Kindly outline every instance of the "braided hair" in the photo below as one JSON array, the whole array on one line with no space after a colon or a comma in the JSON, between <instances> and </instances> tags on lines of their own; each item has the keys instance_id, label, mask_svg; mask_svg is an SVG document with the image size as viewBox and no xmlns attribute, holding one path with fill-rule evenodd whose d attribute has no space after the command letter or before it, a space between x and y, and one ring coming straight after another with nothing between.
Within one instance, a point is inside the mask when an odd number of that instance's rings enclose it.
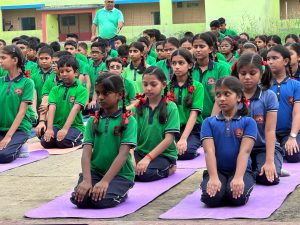
<instances>
[{"instance_id":1,"label":"braided hair","mask_svg":"<svg viewBox=\"0 0 300 225\"><path fill-rule=\"evenodd\" d=\"M193 99L193 93L194 91L192 73L192 68L188 70L187 77L187 86L188 94L185 100L185 105L187 108L191 108ZM194 64L193 58L190 52L187 50L183 48L180 48L173 52L173 53L171 57L171 61L175 56L180 56L184 58L185 61L189 64ZM171 95L174 95L174 91L175 85L176 79L177 81L176 75L173 75L171 80L170 83L170 89ZM176 102L176 100L173 101Z\"/></svg>"},{"instance_id":2,"label":"braided hair","mask_svg":"<svg viewBox=\"0 0 300 225\"><path fill-rule=\"evenodd\" d=\"M104 92L100 94L110 93L109 92L117 93L121 93L122 99L122 119L119 125L114 128L114 134L117 136L121 135L124 130L126 130L128 123L128 117L131 115L127 112L126 108L125 99L125 89L124 82L121 76L112 74L110 73L105 73L100 76L99 75L95 83L95 88L101 86L103 91ZM94 121L93 126L93 130L97 135L101 135L101 132L97 129L99 125L100 119L99 121L100 116L104 111L104 109L100 107L100 110L96 112L95 113Z\"/></svg>"},{"instance_id":3,"label":"braided hair","mask_svg":"<svg viewBox=\"0 0 300 225\"><path fill-rule=\"evenodd\" d=\"M164 97L164 102L160 103L159 106L159 112L158 116L159 122L160 124L164 124L166 123L168 118L167 111L167 105L169 100L168 97L168 91L167 84L164 90L164 94L163 99ZM155 76L161 83L166 83L167 82L166 77L162 69L156 66L149 66L144 72L143 77L147 75L151 76ZM141 117L143 116L143 109L145 108L146 98L145 100L145 95L141 95L137 94L137 98L139 101L136 105L136 110L137 114Z\"/></svg>"}]
</instances>

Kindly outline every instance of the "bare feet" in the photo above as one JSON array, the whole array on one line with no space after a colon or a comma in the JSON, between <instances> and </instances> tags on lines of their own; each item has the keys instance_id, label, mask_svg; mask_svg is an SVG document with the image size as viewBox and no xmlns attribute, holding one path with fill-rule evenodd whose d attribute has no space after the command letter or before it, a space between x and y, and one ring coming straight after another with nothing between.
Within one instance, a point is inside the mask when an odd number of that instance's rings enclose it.
<instances>
[{"instance_id":1,"label":"bare feet","mask_svg":"<svg viewBox=\"0 0 300 225\"><path fill-rule=\"evenodd\" d=\"M175 172L177 168L177 166L176 165L172 165L169 169L169 176L173 175Z\"/></svg>"}]
</instances>

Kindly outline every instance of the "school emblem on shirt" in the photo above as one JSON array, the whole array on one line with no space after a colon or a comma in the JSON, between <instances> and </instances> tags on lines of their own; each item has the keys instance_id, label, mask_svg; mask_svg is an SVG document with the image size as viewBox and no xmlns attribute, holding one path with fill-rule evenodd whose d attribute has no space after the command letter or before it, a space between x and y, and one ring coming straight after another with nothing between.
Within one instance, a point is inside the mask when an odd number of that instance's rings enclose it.
<instances>
[{"instance_id":1,"label":"school emblem on shirt","mask_svg":"<svg viewBox=\"0 0 300 225\"><path fill-rule=\"evenodd\" d=\"M242 138L243 134L243 128L236 128L234 131L236 137L238 138Z\"/></svg>"},{"instance_id":2,"label":"school emblem on shirt","mask_svg":"<svg viewBox=\"0 0 300 225\"><path fill-rule=\"evenodd\" d=\"M71 96L69 99L69 103L74 103L75 101L75 96Z\"/></svg>"},{"instance_id":3,"label":"school emblem on shirt","mask_svg":"<svg viewBox=\"0 0 300 225\"><path fill-rule=\"evenodd\" d=\"M214 85L216 82L215 78L208 78L207 83L209 85Z\"/></svg>"},{"instance_id":4,"label":"school emblem on shirt","mask_svg":"<svg viewBox=\"0 0 300 225\"><path fill-rule=\"evenodd\" d=\"M288 102L291 106L292 104L293 106L294 100L293 96L289 96L288 98Z\"/></svg>"},{"instance_id":5,"label":"school emblem on shirt","mask_svg":"<svg viewBox=\"0 0 300 225\"><path fill-rule=\"evenodd\" d=\"M23 91L23 89L21 88L16 88L14 92L14 93L18 95L22 95Z\"/></svg>"},{"instance_id":6,"label":"school emblem on shirt","mask_svg":"<svg viewBox=\"0 0 300 225\"><path fill-rule=\"evenodd\" d=\"M254 118L257 124L263 124L264 122L264 117L261 115L255 115Z\"/></svg>"}]
</instances>

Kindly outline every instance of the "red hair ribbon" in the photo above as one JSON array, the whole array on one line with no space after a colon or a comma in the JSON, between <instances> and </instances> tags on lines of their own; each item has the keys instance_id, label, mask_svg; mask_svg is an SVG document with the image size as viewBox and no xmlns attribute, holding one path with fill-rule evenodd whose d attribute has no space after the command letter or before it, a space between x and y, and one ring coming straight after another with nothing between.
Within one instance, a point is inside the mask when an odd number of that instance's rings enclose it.
<instances>
[{"instance_id":1,"label":"red hair ribbon","mask_svg":"<svg viewBox=\"0 0 300 225\"><path fill-rule=\"evenodd\" d=\"M125 57L124 57L121 59L123 63L127 62L128 59Z\"/></svg>"},{"instance_id":2,"label":"red hair ribbon","mask_svg":"<svg viewBox=\"0 0 300 225\"><path fill-rule=\"evenodd\" d=\"M98 124L99 122L100 115L99 111L96 111L94 117L94 122L93 120L94 124Z\"/></svg>"},{"instance_id":3,"label":"red hair ribbon","mask_svg":"<svg viewBox=\"0 0 300 225\"><path fill-rule=\"evenodd\" d=\"M195 87L192 85L188 88L188 93L193 94L194 92Z\"/></svg>"},{"instance_id":4,"label":"red hair ribbon","mask_svg":"<svg viewBox=\"0 0 300 225\"><path fill-rule=\"evenodd\" d=\"M122 114L122 118L123 122L124 125L128 125L129 121L128 120L129 117L133 115L133 113L128 111L126 111L126 112Z\"/></svg>"},{"instance_id":5,"label":"red hair ribbon","mask_svg":"<svg viewBox=\"0 0 300 225\"><path fill-rule=\"evenodd\" d=\"M236 40L232 40L233 44L237 44L237 41Z\"/></svg>"},{"instance_id":6,"label":"red hair ribbon","mask_svg":"<svg viewBox=\"0 0 300 225\"><path fill-rule=\"evenodd\" d=\"M234 61L234 63L231 67L231 71L234 71L238 62L239 61Z\"/></svg>"},{"instance_id":7,"label":"red hair ribbon","mask_svg":"<svg viewBox=\"0 0 300 225\"><path fill-rule=\"evenodd\" d=\"M266 66L267 64L267 62L263 60L262 63L263 66Z\"/></svg>"},{"instance_id":8,"label":"red hair ribbon","mask_svg":"<svg viewBox=\"0 0 300 225\"><path fill-rule=\"evenodd\" d=\"M250 100L249 100L245 98L243 101L243 102L248 108L250 105Z\"/></svg>"},{"instance_id":9,"label":"red hair ribbon","mask_svg":"<svg viewBox=\"0 0 300 225\"><path fill-rule=\"evenodd\" d=\"M166 105L168 105L168 102L171 101L175 102L176 100L176 96L173 90L171 92L167 93L167 96L166 94L165 99Z\"/></svg>"},{"instance_id":10,"label":"red hair ribbon","mask_svg":"<svg viewBox=\"0 0 300 225\"><path fill-rule=\"evenodd\" d=\"M30 70L26 70L24 75L26 76L24 77L30 78Z\"/></svg>"},{"instance_id":11,"label":"red hair ribbon","mask_svg":"<svg viewBox=\"0 0 300 225\"><path fill-rule=\"evenodd\" d=\"M137 93L135 98L138 100L140 100L134 105L137 107L146 103L145 95L143 94L141 94Z\"/></svg>"}]
</instances>

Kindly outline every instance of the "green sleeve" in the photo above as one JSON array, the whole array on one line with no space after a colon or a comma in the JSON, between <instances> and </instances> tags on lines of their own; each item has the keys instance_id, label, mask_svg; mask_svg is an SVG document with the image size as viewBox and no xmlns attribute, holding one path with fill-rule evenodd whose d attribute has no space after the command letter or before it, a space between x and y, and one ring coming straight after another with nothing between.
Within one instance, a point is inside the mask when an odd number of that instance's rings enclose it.
<instances>
[{"instance_id":1,"label":"green sleeve","mask_svg":"<svg viewBox=\"0 0 300 225\"><path fill-rule=\"evenodd\" d=\"M192 105L191 110L194 110L202 112L203 110L204 93L204 89L202 84L198 82L195 85L194 83L195 87L193 95Z\"/></svg>"},{"instance_id":2,"label":"green sleeve","mask_svg":"<svg viewBox=\"0 0 300 225\"><path fill-rule=\"evenodd\" d=\"M84 139L83 144L88 144L93 145L94 143L95 133L93 132L94 116L91 116L88 121L85 129L84 135Z\"/></svg>"},{"instance_id":3,"label":"green sleeve","mask_svg":"<svg viewBox=\"0 0 300 225\"><path fill-rule=\"evenodd\" d=\"M81 88L77 88L76 96L75 100L75 104L76 103L82 106L83 107L85 107L88 97L88 93L87 89L80 85L79 87Z\"/></svg>"},{"instance_id":4,"label":"green sleeve","mask_svg":"<svg viewBox=\"0 0 300 225\"><path fill-rule=\"evenodd\" d=\"M135 147L137 143L137 123L134 117L132 116L131 115L128 119L128 124L125 130L126 131L123 131L122 137L121 144L131 145L131 146Z\"/></svg>"},{"instance_id":5,"label":"green sleeve","mask_svg":"<svg viewBox=\"0 0 300 225\"><path fill-rule=\"evenodd\" d=\"M82 75L86 74L86 63L82 62L84 61L79 61L79 75L81 75L82 73Z\"/></svg>"},{"instance_id":6,"label":"green sleeve","mask_svg":"<svg viewBox=\"0 0 300 225\"><path fill-rule=\"evenodd\" d=\"M133 81L131 81L127 79L126 78L127 84L127 91L126 89L127 93L127 97L130 102L132 100L135 99L136 93L134 86L132 82Z\"/></svg>"},{"instance_id":7,"label":"green sleeve","mask_svg":"<svg viewBox=\"0 0 300 225\"><path fill-rule=\"evenodd\" d=\"M218 79L225 76L229 76L231 74L231 70L230 67L226 67L225 65L216 63L218 64Z\"/></svg>"},{"instance_id":8,"label":"green sleeve","mask_svg":"<svg viewBox=\"0 0 300 225\"><path fill-rule=\"evenodd\" d=\"M27 79L24 85L24 88L22 96L22 100L23 102L27 102L31 104L33 100L34 92L34 84L32 80L25 78Z\"/></svg>"},{"instance_id":9,"label":"green sleeve","mask_svg":"<svg viewBox=\"0 0 300 225\"><path fill-rule=\"evenodd\" d=\"M52 87L52 91L51 89L49 96L48 101L49 104L55 104L55 105L57 104L58 90L59 87L57 86L53 88Z\"/></svg>"},{"instance_id":10,"label":"green sleeve","mask_svg":"<svg viewBox=\"0 0 300 225\"><path fill-rule=\"evenodd\" d=\"M165 129L165 133L179 133L180 131L180 122L179 113L176 104L174 102L170 102L169 100L168 111L168 119L166 123Z\"/></svg>"}]
</instances>

